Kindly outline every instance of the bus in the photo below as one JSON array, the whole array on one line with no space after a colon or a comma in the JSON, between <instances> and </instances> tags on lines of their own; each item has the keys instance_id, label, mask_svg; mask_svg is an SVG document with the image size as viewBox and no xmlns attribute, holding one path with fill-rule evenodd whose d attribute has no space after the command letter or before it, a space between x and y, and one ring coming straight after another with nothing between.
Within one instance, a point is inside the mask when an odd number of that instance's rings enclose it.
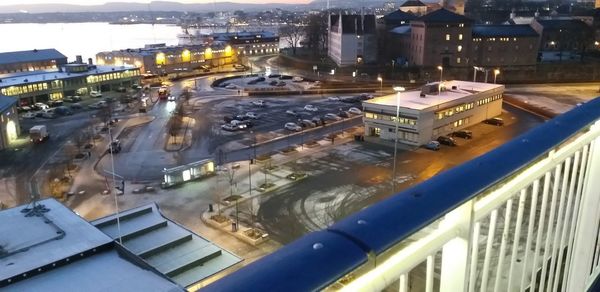
<instances>
[{"instance_id":1,"label":"bus","mask_svg":"<svg viewBox=\"0 0 600 292\"><path fill-rule=\"evenodd\" d=\"M169 96L169 92L168 88L163 86L163 87L160 88L158 92L158 96L160 100L167 100L168 96Z\"/></svg>"}]
</instances>

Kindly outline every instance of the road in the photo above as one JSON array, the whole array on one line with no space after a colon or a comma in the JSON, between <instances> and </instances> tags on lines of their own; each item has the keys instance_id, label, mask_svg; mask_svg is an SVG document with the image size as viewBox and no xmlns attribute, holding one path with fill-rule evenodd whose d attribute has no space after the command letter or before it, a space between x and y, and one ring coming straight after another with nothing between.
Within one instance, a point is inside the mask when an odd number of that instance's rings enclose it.
<instances>
[{"instance_id":1,"label":"road","mask_svg":"<svg viewBox=\"0 0 600 292\"><path fill-rule=\"evenodd\" d=\"M348 148L321 154L312 158L303 159L293 164L293 168L310 173L308 178L298 183L273 192L267 197L263 197L257 216L261 224L276 241L285 244L291 242L306 233L324 228L333 222L374 203L382 200L393 194L390 183L392 164L391 147L355 142ZM501 128L483 124L471 127L476 137L472 140L459 140L460 145L456 147L444 147L438 152L421 149L414 151L403 150L399 152L397 160L398 175L396 179L399 191L431 177L444 170L448 169L486 153L543 122L541 118L508 105L503 105L506 111L504 115L507 125Z\"/></svg>"}]
</instances>

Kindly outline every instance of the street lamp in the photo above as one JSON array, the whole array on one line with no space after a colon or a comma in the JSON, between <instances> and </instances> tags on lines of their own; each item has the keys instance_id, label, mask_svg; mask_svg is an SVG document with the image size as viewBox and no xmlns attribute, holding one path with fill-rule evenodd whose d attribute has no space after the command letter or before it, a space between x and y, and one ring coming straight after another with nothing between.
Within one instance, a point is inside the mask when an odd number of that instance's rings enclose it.
<instances>
[{"instance_id":1,"label":"street lamp","mask_svg":"<svg viewBox=\"0 0 600 292\"><path fill-rule=\"evenodd\" d=\"M442 66L438 66L437 68L440 72L440 81L438 87L438 94L441 94L441 88L443 80L443 68Z\"/></svg>"},{"instance_id":2,"label":"street lamp","mask_svg":"<svg viewBox=\"0 0 600 292\"><path fill-rule=\"evenodd\" d=\"M495 69L494 72L494 85L495 83L496 85L497 77L500 73L500 70L499 69Z\"/></svg>"},{"instance_id":3,"label":"street lamp","mask_svg":"<svg viewBox=\"0 0 600 292\"><path fill-rule=\"evenodd\" d=\"M399 118L400 98L401 92L405 92L405 88L401 86L394 86L393 88L396 93L396 122L395 133L394 154L393 164L392 183L392 191L395 192L396 188L396 184L395 180L396 176L397 152L398 137L399 125Z\"/></svg>"},{"instance_id":4,"label":"street lamp","mask_svg":"<svg viewBox=\"0 0 600 292\"><path fill-rule=\"evenodd\" d=\"M380 83L380 92L382 92L382 84L383 80L380 74L379 76L378 74L377 81L381 82Z\"/></svg>"}]
</instances>

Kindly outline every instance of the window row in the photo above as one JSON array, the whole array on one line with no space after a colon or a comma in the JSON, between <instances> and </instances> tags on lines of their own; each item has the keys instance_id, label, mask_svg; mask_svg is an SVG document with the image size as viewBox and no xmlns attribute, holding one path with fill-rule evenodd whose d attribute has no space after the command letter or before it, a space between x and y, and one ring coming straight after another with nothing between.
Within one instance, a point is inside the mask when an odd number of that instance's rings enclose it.
<instances>
[{"instance_id":1,"label":"window row","mask_svg":"<svg viewBox=\"0 0 600 292\"><path fill-rule=\"evenodd\" d=\"M496 95L482 99L477 101L477 105L480 106L502 98L502 94L497 94L499 95Z\"/></svg>"},{"instance_id":2,"label":"window row","mask_svg":"<svg viewBox=\"0 0 600 292\"><path fill-rule=\"evenodd\" d=\"M17 95L46 90L49 88L49 83L37 83L35 84L31 84L19 86L13 86L6 88L1 89L0 91L3 95L10 96L15 96ZM50 83L50 89L51 88L57 88L62 87L62 81L56 80Z\"/></svg>"},{"instance_id":3,"label":"window row","mask_svg":"<svg viewBox=\"0 0 600 292\"><path fill-rule=\"evenodd\" d=\"M367 112L365 114L365 118L371 119L375 119L385 121L391 121L395 123L397 120L399 124L403 124L407 125L416 126L417 122L417 120L403 117L401 117L398 119L394 116L380 114L376 114Z\"/></svg>"},{"instance_id":4,"label":"window row","mask_svg":"<svg viewBox=\"0 0 600 292\"><path fill-rule=\"evenodd\" d=\"M474 102L470 102L472 103L467 103L459 105L455 107L443 110L435 113L436 120L440 120L444 118L450 117L454 115L474 108Z\"/></svg>"}]
</instances>

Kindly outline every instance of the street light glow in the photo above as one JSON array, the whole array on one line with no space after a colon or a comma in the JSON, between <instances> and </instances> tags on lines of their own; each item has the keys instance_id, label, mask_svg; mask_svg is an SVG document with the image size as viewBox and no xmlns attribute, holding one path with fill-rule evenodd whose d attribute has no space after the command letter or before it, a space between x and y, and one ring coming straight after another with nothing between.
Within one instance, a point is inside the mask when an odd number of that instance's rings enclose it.
<instances>
[{"instance_id":1,"label":"street light glow","mask_svg":"<svg viewBox=\"0 0 600 292\"><path fill-rule=\"evenodd\" d=\"M382 77L377 77L377 81L382 82L383 81Z\"/></svg>"},{"instance_id":2,"label":"street light glow","mask_svg":"<svg viewBox=\"0 0 600 292\"><path fill-rule=\"evenodd\" d=\"M406 90L404 87L400 86L395 86L394 85L393 90L399 93L400 92L402 92Z\"/></svg>"},{"instance_id":3,"label":"street light glow","mask_svg":"<svg viewBox=\"0 0 600 292\"><path fill-rule=\"evenodd\" d=\"M443 67L441 66L437 66L437 69L441 71L443 70Z\"/></svg>"}]
</instances>

